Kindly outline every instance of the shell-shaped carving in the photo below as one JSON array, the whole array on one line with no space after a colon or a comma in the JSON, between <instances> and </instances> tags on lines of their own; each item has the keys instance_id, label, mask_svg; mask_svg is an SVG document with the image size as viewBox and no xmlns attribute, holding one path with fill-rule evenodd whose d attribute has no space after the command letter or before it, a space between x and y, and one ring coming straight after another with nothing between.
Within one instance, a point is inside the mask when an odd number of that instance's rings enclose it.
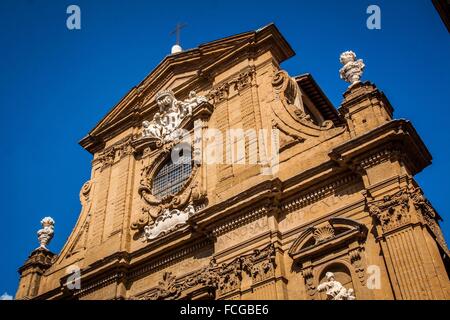
<instances>
[{"instance_id":1,"label":"shell-shaped carving","mask_svg":"<svg viewBox=\"0 0 450 320\"><path fill-rule=\"evenodd\" d=\"M335 233L334 234L334 229L329 225L325 225L327 226L322 226L314 229L313 236L315 240L316 243L319 243L325 241L334 237Z\"/></svg>"}]
</instances>

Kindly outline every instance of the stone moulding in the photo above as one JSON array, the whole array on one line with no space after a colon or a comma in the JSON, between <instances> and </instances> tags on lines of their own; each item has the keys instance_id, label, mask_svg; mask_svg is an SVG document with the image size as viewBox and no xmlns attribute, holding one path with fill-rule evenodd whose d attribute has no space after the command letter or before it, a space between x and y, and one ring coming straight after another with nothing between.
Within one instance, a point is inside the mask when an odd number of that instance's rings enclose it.
<instances>
[{"instance_id":1,"label":"stone moulding","mask_svg":"<svg viewBox=\"0 0 450 320\"><path fill-rule=\"evenodd\" d=\"M218 297L222 296L236 290L239 290L243 272L246 272L252 279L254 284L264 280L274 275L275 265L275 248L272 243L262 249L255 249L252 253L238 257L231 262L218 265L213 257L207 266L186 276L179 278L175 277L171 272L166 272L162 275L162 279L156 287L143 294L128 298L131 300L170 300L179 298L186 294L186 291L194 289L200 290L207 288L216 293Z\"/></svg>"},{"instance_id":2,"label":"stone moulding","mask_svg":"<svg viewBox=\"0 0 450 320\"><path fill-rule=\"evenodd\" d=\"M317 286L319 273L328 265L342 261L347 261L353 268L362 288L365 284L365 269L363 261L362 254L368 231L366 226L356 221L345 218L336 217L310 227L303 231L291 246L288 252L289 256L293 259L293 264L298 266L305 282L308 294L311 299L317 294ZM331 253L335 255L330 262L321 261L321 258L325 257ZM317 230L323 230L324 228L329 231L324 234L318 234ZM341 255L340 259L336 258Z\"/></svg>"},{"instance_id":3,"label":"stone moulding","mask_svg":"<svg viewBox=\"0 0 450 320\"><path fill-rule=\"evenodd\" d=\"M359 173L364 173L364 169L388 160L389 159L400 159L409 169L413 175L419 173L422 169L431 164L431 155L410 122L405 120L392 120L365 134L356 137L334 148L329 154L330 158L336 162L340 166L352 168ZM366 145L361 149L360 145Z\"/></svg>"},{"instance_id":4,"label":"stone moulding","mask_svg":"<svg viewBox=\"0 0 450 320\"><path fill-rule=\"evenodd\" d=\"M230 93L230 88L238 92L250 86L255 77L256 73L256 68L253 66L251 66L246 68L237 74L233 76L229 79L222 82L218 84L211 89L207 95L209 99L214 105L226 100Z\"/></svg>"},{"instance_id":5,"label":"stone moulding","mask_svg":"<svg viewBox=\"0 0 450 320\"><path fill-rule=\"evenodd\" d=\"M349 175L341 178L331 183L324 186L308 192L304 193L300 196L290 200L283 201L282 204L281 209L286 212L289 213L296 210L316 202L321 200L330 195L339 188L350 184L355 182L359 179L357 175Z\"/></svg>"},{"instance_id":6,"label":"stone moulding","mask_svg":"<svg viewBox=\"0 0 450 320\"><path fill-rule=\"evenodd\" d=\"M397 229L405 227L409 225L422 224L428 228L438 244L447 255L450 254L449 250L441 229L439 226L438 221L442 219L425 196L420 188L413 186L404 187L392 194L385 195L380 199L374 199L369 192L366 196L366 203L369 213L378 223L381 228L380 236L385 236Z\"/></svg>"},{"instance_id":7,"label":"stone moulding","mask_svg":"<svg viewBox=\"0 0 450 320\"><path fill-rule=\"evenodd\" d=\"M364 240L367 234L367 228L362 224L350 219L344 218L330 218L325 225L322 224L308 228L300 234L300 235L294 242L288 252L292 259L298 263L301 263L305 259L309 259L316 252L320 252L322 247L329 247L329 242L333 242L334 245L356 240L359 242ZM326 237L322 237L318 235L317 230L320 230L324 228L333 230L328 232Z\"/></svg>"}]
</instances>

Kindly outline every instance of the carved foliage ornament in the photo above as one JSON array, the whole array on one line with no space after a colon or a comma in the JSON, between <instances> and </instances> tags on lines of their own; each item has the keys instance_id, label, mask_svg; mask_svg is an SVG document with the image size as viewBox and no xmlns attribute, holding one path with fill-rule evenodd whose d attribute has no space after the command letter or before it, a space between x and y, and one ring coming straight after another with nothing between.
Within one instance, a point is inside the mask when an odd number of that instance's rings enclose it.
<instances>
[{"instance_id":1,"label":"carved foliage ornament","mask_svg":"<svg viewBox=\"0 0 450 320\"><path fill-rule=\"evenodd\" d=\"M154 161L149 165L144 167L141 173L142 177L138 191L145 204L141 209L141 213L137 220L132 223L131 228L135 230L143 230L144 240L151 240L175 230L181 226L186 224L189 217L193 215L198 208L205 204L206 199L206 195L200 191L200 187L198 179L199 171L199 165L192 160L192 171L189 176L183 183L182 189L174 194L169 194L160 198L153 195L152 190L153 180L158 171L170 155L169 147L164 146Z\"/></svg>"},{"instance_id":2,"label":"carved foliage ornament","mask_svg":"<svg viewBox=\"0 0 450 320\"><path fill-rule=\"evenodd\" d=\"M411 198L414 206L419 213L420 213L423 220L429 227L435 237L437 242L439 243L443 250L450 254L448 247L441 229L437 221L440 219L438 214L433 207L430 202L423 194L422 190L419 188L415 188L413 192L411 192Z\"/></svg>"},{"instance_id":3,"label":"carved foliage ornament","mask_svg":"<svg viewBox=\"0 0 450 320\"><path fill-rule=\"evenodd\" d=\"M210 101L214 104L216 104L226 100L230 93L230 88L236 91L240 91L250 86L254 77L256 73L255 67L249 67L227 81L221 83L217 85L209 92L208 97Z\"/></svg>"},{"instance_id":4,"label":"carved foliage ornament","mask_svg":"<svg viewBox=\"0 0 450 320\"><path fill-rule=\"evenodd\" d=\"M427 225L444 251L448 253L448 248L441 229L437 221L441 218L428 200L423 194L422 190L416 186L410 189L404 188L392 195L385 196L380 200L368 199L368 205L369 213L379 222L384 232L387 232L415 221L423 223Z\"/></svg>"},{"instance_id":5,"label":"carved foliage ornament","mask_svg":"<svg viewBox=\"0 0 450 320\"><path fill-rule=\"evenodd\" d=\"M371 201L368 203L368 207L370 215L374 217L380 224L384 232L386 232L402 226L410 222L411 222L411 216L409 202L409 195L407 190L403 189L394 194L384 196L383 199Z\"/></svg>"},{"instance_id":6,"label":"carved foliage ornament","mask_svg":"<svg viewBox=\"0 0 450 320\"><path fill-rule=\"evenodd\" d=\"M126 156L132 155L134 151L134 147L132 146L133 138L132 136L128 136L107 148L101 153L97 159L101 164L101 168L102 170L112 165L117 161Z\"/></svg>"},{"instance_id":7,"label":"carved foliage ornament","mask_svg":"<svg viewBox=\"0 0 450 320\"><path fill-rule=\"evenodd\" d=\"M240 288L241 279L243 271L248 273L252 278L254 283L258 281L274 275L275 263L275 249L272 243L270 245L261 250L257 249L253 253L239 257L229 263L218 265L214 258L210 261L209 265L202 269L187 277L178 279L169 272L164 273L162 279L156 288L143 296L130 299L147 300L177 299L185 290L198 286L207 287L216 290L220 296Z\"/></svg>"}]
</instances>

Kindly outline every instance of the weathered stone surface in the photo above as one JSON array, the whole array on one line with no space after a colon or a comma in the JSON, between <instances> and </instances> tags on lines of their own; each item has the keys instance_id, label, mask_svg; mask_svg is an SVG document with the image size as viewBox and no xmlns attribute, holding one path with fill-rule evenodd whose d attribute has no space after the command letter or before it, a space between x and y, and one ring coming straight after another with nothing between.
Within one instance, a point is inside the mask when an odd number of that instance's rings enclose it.
<instances>
[{"instance_id":1,"label":"weathered stone surface","mask_svg":"<svg viewBox=\"0 0 450 320\"><path fill-rule=\"evenodd\" d=\"M244 33L203 45L199 48L166 57L140 85L130 91L80 143L93 157L91 178L80 191L82 208L79 219L58 257L42 248L35 251L20 270L21 278L16 297L20 299L325 299L337 296L320 292L326 282L337 281L345 290L346 299L449 299L450 289L443 256L448 260L448 250L438 223L440 218L414 179L414 175L431 163L431 155L409 121L393 119L393 109L385 95L369 82L359 82L360 70L344 70L344 77L354 84L345 91L343 102L336 111L310 74L292 77L278 66L295 53L273 24L252 32ZM192 153L190 172L167 194L159 197L154 186L155 177L169 167L168 160L173 150L185 136ZM79 266L81 288L68 289L68 267ZM171 132L182 128L168 140L159 125L157 112L163 113ZM184 104L171 104L173 114L161 107L161 92ZM167 186L183 175L179 172L167 177ZM231 134L228 129L242 129L243 135ZM182 111L184 116L169 119ZM273 141L269 133L273 131L277 133Z\"/></svg>"}]
</instances>

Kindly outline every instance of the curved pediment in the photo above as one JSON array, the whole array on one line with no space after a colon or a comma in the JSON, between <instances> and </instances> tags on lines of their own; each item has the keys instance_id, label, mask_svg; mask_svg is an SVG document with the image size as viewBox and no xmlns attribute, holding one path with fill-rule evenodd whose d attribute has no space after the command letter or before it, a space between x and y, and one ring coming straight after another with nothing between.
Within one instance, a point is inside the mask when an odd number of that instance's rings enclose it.
<instances>
[{"instance_id":1,"label":"curved pediment","mask_svg":"<svg viewBox=\"0 0 450 320\"><path fill-rule=\"evenodd\" d=\"M365 238L367 234L367 228L362 224L353 220L345 218L331 218L326 221L311 227L302 232L294 242L289 250L289 255L295 260L299 260L312 254L317 251L321 251L346 243L353 241L359 241Z\"/></svg>"}]
</instances>

